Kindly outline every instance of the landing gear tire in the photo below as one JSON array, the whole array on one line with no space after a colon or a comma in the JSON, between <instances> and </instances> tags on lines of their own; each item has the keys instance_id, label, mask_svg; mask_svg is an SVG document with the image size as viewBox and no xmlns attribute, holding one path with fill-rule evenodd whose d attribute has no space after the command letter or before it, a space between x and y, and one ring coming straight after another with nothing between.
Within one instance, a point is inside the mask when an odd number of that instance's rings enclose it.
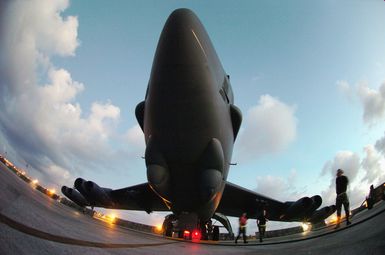
<instances>
[{"instance_id":1,"label":"landing gear tire","mask_svg":"<svg viewBox=\"0 0 385 255\"><path fill-rule=\"evenodd\" d=\"M172 233L173 227L171 220L168 220L166 219L163 224L163 228L164 230L163 234L168 237L172 237Z\"/></svg>"},{"instance_id":2,"label":"landing gear tire","mask_svg":"<svg viewBox=\"0 0 385 255\"><path fill-rule=\"evenodd\" d=\"M218 241L219 239L219 228L218 226L214 226L213 231L213 241Z\"/></svg>"}]
</instances>

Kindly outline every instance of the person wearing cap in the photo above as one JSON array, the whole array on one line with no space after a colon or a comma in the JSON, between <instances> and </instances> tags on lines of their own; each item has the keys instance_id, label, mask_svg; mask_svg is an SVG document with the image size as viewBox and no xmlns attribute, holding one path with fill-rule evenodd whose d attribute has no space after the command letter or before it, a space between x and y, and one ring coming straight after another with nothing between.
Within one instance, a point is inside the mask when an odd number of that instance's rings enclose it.
<instances>
[{"instance_id":1,"label":"person wearing cap","mask_svg":"<svg viewBox=\"0 0 385 255\"><path fill-rule=\"evenodd\" d=\"M344 172L341 168L337 170L336 187L336 193L337 195L336 200L337 220L336 229L340 227L342 204L344 207L346 220L346 224L349 225L351 224L349 217L350 217L349 202L349 200L346 192L349 182L348 178L344 175L343 176Z\"/></svg>"}]
</instances>

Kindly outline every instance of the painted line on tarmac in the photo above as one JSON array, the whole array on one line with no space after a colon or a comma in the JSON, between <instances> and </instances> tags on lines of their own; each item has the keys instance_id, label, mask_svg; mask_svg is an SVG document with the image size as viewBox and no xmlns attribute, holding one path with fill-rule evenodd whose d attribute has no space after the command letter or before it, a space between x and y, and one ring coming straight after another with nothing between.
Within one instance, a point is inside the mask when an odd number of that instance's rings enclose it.
<instances>
[{"instance_id":1,"label":"painted line on tarmac","mask_svg":"<svg viewBox=\"0 0 385 255\"><path fill-rule=\"evenodd\" d=\"M139 248L146 247L167 245L175 243L175 241L170 242L152 243L132 244L120 243L122 244L116 243L105 243L88 241L71 238L55 235L30 227L11 219L8 217L0 213L0 222L14 229L26 234L42 239L59 243L89 247L104 248Z\"/></svg>"}]
</instances>

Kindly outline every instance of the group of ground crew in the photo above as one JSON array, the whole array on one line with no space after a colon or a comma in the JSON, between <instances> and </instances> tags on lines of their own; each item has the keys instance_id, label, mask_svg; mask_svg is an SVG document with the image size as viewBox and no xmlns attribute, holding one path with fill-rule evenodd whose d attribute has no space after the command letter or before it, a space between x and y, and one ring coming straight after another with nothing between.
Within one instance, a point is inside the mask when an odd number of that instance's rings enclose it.
<instances>
[{"instance_id":1,"label":"group of ground crew","mask_svg":"<svg viewBox=\"0 0 385 255\"><path fill-rule=\"evenodd\" d=\"M266 217L266 211L264 207L263 207L258 217L257 218L257 224L259 232L259 236L260 242L263 242L263 238L265 234L266 226L266 222L268 221ZM247 214L245 213L243 213L239 219L239 230L238 235L235 240L235 243L237 243L242 233L244 243L248 243L246 239L246 232L247 218Z\"/></svg>"},{"instance_id":2,"label":"group of ground crew","mask_svg":"<svg viewBox=\"0 0 385 255\"><path fill-rule=\"evenodd\" d=\"M341 218L341 210L343 205L345 211L346 225L350 225L351 221L349 203L349 199L347 193L347 187L349 183L349 179L344 175L344 171L341 169L336 170L336 202L337 220L335 228L336 229L340 228ZM267 218L266 220L266 211L264 205L261 206L260 212L257 218L257 223L259 231L259 237L261 243L265 235ZM238 235L235 240L236 244L242 234L244 243L247 243L246 236L247 214L243 213L239 218L239 231ZM374 188L371 184L369 196L367 198L367 202L368 210L372 208L375 201L374 196ZM385 199L385 191L382 198Z\"/></svg>"}]
</instances>

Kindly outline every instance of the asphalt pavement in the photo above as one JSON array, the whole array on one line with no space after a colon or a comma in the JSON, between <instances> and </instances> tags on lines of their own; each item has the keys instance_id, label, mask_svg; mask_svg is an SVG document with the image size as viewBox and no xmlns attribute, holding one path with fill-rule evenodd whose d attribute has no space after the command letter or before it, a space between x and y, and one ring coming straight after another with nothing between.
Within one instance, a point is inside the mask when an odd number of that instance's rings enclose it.
<instances>
[{"instance_id":1,"label":"asphalt pavement","mask_svg":"<svg viewBox=\"0 0 385 255\"><path fill-rule=\"evenodd\" d=\"M336 230L331 226L316 230L288 236L265 239L263 243L251 239L247 245L240 243L236 245L231 241L193 243L172 239L128 229L106 222L94 219L58 202L41 193L25 182L0 163L0 254L4 255L11 254L128 254L165 254L169 255L178 254L269 254L273 255L292 254L385 254L385 202L380 202L371 210L366 210L354 216L352 225L347 227L343 225L340 229Z\"/></svg>"}]
</instances>

